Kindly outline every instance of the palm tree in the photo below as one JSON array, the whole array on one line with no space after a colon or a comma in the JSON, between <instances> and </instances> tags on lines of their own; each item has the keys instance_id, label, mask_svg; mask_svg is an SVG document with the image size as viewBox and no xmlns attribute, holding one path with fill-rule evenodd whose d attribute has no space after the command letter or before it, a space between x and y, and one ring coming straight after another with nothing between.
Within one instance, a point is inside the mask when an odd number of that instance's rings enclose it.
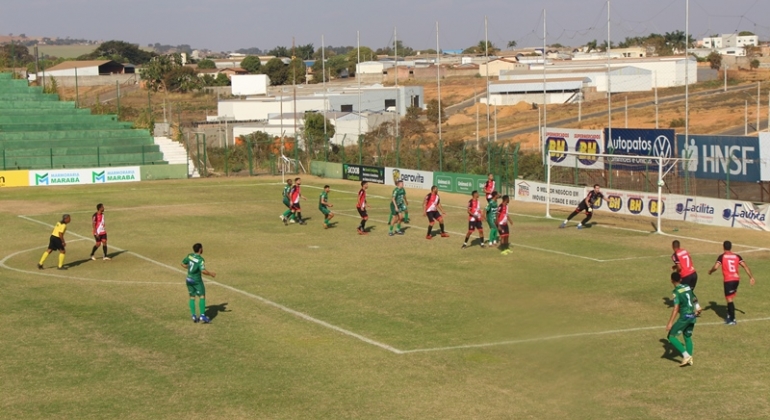
<instances>
[{"instance_id":1,"label":"palm tree","mask_svg":"<svg viewBox=\"0 0 770 420\"><path fill-rule=\"evenodd\" d=\"M517 41L513 40L507 42L507 48L511 49L515 48L518 44L517 45Z\"/></svg>"}]
</instances>

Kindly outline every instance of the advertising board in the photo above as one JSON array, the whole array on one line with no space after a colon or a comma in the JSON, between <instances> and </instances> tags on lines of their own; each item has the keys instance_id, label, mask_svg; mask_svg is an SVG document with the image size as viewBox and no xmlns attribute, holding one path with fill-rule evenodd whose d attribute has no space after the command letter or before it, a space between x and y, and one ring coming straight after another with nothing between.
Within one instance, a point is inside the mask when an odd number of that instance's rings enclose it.
<instances>
[{"instance_id":1,"label":"advertising board","mask_svg":"<svg viewBox=\"0 0 770 420\"><path fill-rule=\"evenodd\" d=\"M384 184L385 182L385 168L350 164L343 164L343 169L342 178L346 180L357 181L365 181L373 183Z\"/></svg>"},{"instance_id":2,"label":"advertising board","mask_svg":"<svg viewBox=\"0 0 770 420\"><path fill-rule=\"evenodd\" d=\"M590 169L604 169L603 161L595 155L603 153L603 133L599 130L586 130L553 128L549 128L546 132L546 150L553 166L560 166L573 168ZM561 153L566 151L580 153L580 155L568 155Z\"/></svg>"},{"instance_id":3,"label":"advertising board","mask_svg":"<svg viewBox=\"0 0 770 420\"><path fill-rule=\"evenodd\" d=\"M404 181L404 186L407 188L431 190L434 180L434 176L433 172L389 167L385 167L385 184L388 185L395 186L395 183L399 180Z\"/></svg>"}]
</instances>

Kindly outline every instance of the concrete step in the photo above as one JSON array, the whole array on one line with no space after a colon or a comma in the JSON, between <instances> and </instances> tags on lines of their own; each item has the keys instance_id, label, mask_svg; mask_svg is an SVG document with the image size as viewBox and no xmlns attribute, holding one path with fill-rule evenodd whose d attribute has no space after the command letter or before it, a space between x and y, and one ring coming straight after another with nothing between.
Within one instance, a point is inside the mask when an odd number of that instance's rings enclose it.
<instances>
[{"instance_id":1,"label":"concrete step","mask_svg":"<svg viewBox=\"0 0 770 420\"><path fill-rule=\"evenodd\" d=\"M187 164L189 169L188 176L194 178L198 178L200 176L193 162L189 157L185 148L181 143L174 141L167 137L154 137L154 142L159 146L160 150L163 154L165 160L171 164Z\"/></svg>"}]
</instances>

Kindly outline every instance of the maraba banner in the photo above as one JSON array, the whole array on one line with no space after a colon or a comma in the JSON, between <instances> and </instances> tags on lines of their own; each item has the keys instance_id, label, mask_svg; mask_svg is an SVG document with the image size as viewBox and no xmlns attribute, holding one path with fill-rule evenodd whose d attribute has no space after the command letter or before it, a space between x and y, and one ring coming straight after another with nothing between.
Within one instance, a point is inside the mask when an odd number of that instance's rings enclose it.
<instances>
[{"instance_id":1,"label":"maraba banner","mask_svg":"<svg viewBox=\"0 0 770 420\"><path fill-rule=\"evenodd\" d=\"M605 153L619 156L611 159L605 159L604 169L613 169L639 171L650 170L658 170L658 160L648 158L651 156L656 157L671 158L675 157L675 131L670 129L646 129L604 128Z\"/></svg>"},{"instance_id":2,"label":"maraba banner","mask_svg":"<svg viewBox=\"0 0 770 420\"><path fill-rule=\"evenodd\" d=\"M601 130L586 130L553 128L549 128L545 134L546 140L545 144L546 152L553 166L557 166L584 169L605 169L602 160L596 155L603 153L603 139ZM562 152L572 152L581 153L578 155L567 155Z\"/></svg>"},{"instance_id":3,"label":"maraba banner","mask_svg":"<svg viewBox=\"0 0 770 420\"><path fill-rule=\"evenodd\" d=\"M406 188L423 189L430 190L434 181L434 172L399 168L387 167L385 169L386 174L385 185L395 186L396 182L403 181Z\"/></svg>"},{"instance_id":4,"label":"maraba banner","mask_svg":"<svg viewBox=\"0 0 770 420\"><path fill-rule=\"evenodd\" d=\"M343 164L343 179L354 181L364 181L381 184L385 184L385 168L348 164Z\"/></svg>"},{"instance_id":5,"label":"maraba banner","mask_svg":"<svg viewBox=\"0 0 770 420\"><path fill-rule=\"evenodd\" d=\"M696 178L705 179L727 180L741 182L760 182L762 169L760 151L760 142L758 137L726 136L692 135L686 138L682 135L678 135L679 152L677 157L687 159L681 162L680 168Z\"/></svg>"},{"instance_id":6,"label":"maraba banner","mask_svg":"<svg viewBox=\"0 0 770 420\"><path fill-rule=\"evenodd\" d=\"M28 180L30 186L82 185L95 184L125 182L137 182L141 180L140 167L121 167L78 169L44 170L36 170L28 172L29 179Z\"/></svg>"}]
</instances>

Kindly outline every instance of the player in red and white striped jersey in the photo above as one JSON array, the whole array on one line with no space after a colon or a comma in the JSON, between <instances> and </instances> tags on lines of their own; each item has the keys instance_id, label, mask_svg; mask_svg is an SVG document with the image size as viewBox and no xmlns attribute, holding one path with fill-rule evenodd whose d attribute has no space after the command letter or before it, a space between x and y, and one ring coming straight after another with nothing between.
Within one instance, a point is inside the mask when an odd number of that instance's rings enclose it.
<instances>
[{"instance_id":1,"label":"player in red and white striped jersey","mask_svg":"<svg viewBox=\"0 0 770 420\"><path fill-rule=\"evenodd\" d=\"M726 324L731 325L736 325L734 299L737 293L740 277L739 267L743 267L746 272L749 276L751 285L755 285L755 279L747 265L740 255L731 252L732 244L729 240L723 243L724 253L719 256L714 266L708 271L709 276L721 266L724 282L724 292L728 307L728 314L725 320Z\"/></svg>"},{"instance_id":2,"label":"player in red and white striped jersey","mask_svg":"<svg viewBox=\"0 0 770 420\"><path fill-rule=\"evenodd\" d=\"M104 211L105 209L103 204L99 203L96 207L98 211L92 215L92 225L93 227L92 232L96 242L92 250L90 257L91 260L96 260L95 253L101 244L103 251L103 260L107 261L111 259L108 256L107 239L107 235L104 216Z\"/></svg>"},{"instance_id":3,"label":"player in red and white striped jersey","mask_svg":"<svg viewBox=\"0 0 770 420\"><path fill-rule=\"evenodd\" d=\"M509 248L509 228L510 222L508 214L509 203L510 199L508 195L503 195L501 204L498 209L496 224L501 242L501 246L500 247L502 255L507 255L513 252Z\"/></svg>"},{"instance_id":4,"label":"player in red and white striped jersey","mask_svg":"<svg viewBox=\"0 0 770 420\"><path fill-rule=\"evenodd\" d=\"M491 172L489 175L488 173L488 179L485 184L484 187L484 191L488 204L492 199L492 192L496 190L495 179L494 181L494 176Z\"/></svg>"},{"instance_id":5,"label":"player in red and white striped jersey","mask_svg":"<svg viewBox=\"0 0 770 420\"><path fill-rule=\"evenodd\" d=\"M674 264L671 269L679 274L681 279L681 284L688 285L694 292L698 278L697 273L693 265L692 259L688 251L681 248L680 241L674 240L672 243L673 254L672 255L672 260ZM696 311L696 315L700 316L701 308L696 297L693 303Z\"/></svg>"},{"instance_id":6,"label":"player in red and white striped jersey","mask_svg":"<svg viewBox=\"0 0 770 420\"><path fill-rule=\"evenodd\" d=\"M426 239L432 239L432 231L435 221L438 221L440 226L440 237L450 237L445 231L443 217L442 215L446 214L440 203L440 198L438 194L438 186L432 186L429 194L427 194L423 202L424 214L428 218L429 222Z\"/></svg>"},{"instance_id":7,"label":"player in red and white striped jersey","mask_svg":"<svg viewBox=\"0 0 770 420\"><path fill-rule=\"evenodd\" d=\"M478 201L479 195L478 191L473 191L471 200L469 200L467 209L469 220L468 229L462 248L463 249L468 248L468 241L474 230L477 230L481 241L479 245L483 248L485 247L484 240L484 234L482 220L482 210Z\"/></svg>"},{"instance_id":8,"label":"player in red and white striped jersey","mask_svg":"<svg viewBox=\"0 0 770 420\"><path fill-rule=\"evenodd\" d=\"M300 199L305 200L306 199L301 193L301 178L297 177L294 181L294 184L289 193L290 205L290 209L294 216L294 219L296 219L300 225L304 225L305 223L301 215L301 210Z\"/></svg>"},{"instance_id":9,"label":"player in red and white striped jersey","mask_svg":"<svg viewBox=\"0 0 770 420\"><path fill-rule=\"evenodd\" d=\"M366 196L366 191L368 188L368 181L361 181L361 189L359 190L357 203L356 208L361 218L361 221L357 229L358 235L367 235L368 233L366 230L366 223L368 219L367 203Z\"/></svg>"}]
</instances>

